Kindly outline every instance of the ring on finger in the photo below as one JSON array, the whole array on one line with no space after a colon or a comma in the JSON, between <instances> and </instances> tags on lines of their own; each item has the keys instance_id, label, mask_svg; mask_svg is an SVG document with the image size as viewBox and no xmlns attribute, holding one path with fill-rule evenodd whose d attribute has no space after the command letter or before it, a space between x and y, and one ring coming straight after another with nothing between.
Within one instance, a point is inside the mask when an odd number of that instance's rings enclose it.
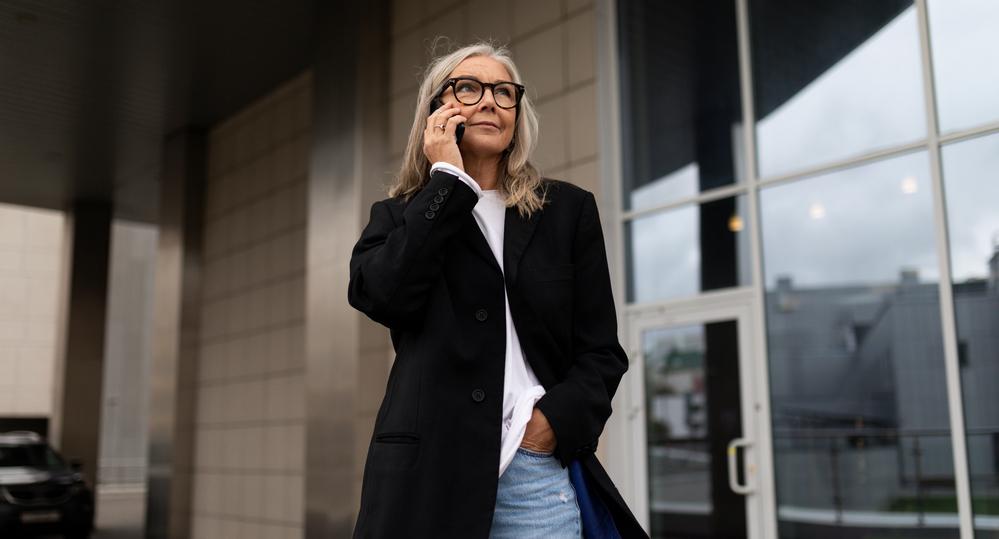
<instances>
[{"instance_id":1,"label":"ring on finger","mask_svg":"<svg viewBox=\"0 0 999 539\"><path fill-rule=\"evenodd\" d=\"M442 131L442 132L446 130L445 127L446 127L445 124L439 124L434 127L441 129Z\"/></svg>"}]
</instances>

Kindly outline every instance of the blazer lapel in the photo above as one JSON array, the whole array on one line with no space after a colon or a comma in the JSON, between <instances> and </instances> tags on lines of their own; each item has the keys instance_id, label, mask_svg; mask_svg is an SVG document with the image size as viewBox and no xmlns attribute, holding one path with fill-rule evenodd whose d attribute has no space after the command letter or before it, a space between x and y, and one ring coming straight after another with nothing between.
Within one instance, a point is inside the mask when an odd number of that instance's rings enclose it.
<instances>
[{"instance_id":1,"label":"blazer lapel","mask_svg":"<svg viewBox=\"0 0 999 539\"><path fill-rule=\"evenodd\" d=\"M533 234L540 219L541 211L536 211L528 218L522 217L516 207L508 207L505 214L504 235L504 271L507 285L513 285L516 281L518 273L518 265Z\"/></svg>"},{"instance_id":2,"label":"blazer lapel","mask_svg":"<svg viewBox=\"0 0 999 539\"><path fill-rule=\"evenodd\" d=\"M496 259L473 214L469 213L464 219L465 221L461 227L461 232L459 235L464 243L477 255L492 266L496 271L502 273L501 269Z\"/></svg>"}]
</instances>

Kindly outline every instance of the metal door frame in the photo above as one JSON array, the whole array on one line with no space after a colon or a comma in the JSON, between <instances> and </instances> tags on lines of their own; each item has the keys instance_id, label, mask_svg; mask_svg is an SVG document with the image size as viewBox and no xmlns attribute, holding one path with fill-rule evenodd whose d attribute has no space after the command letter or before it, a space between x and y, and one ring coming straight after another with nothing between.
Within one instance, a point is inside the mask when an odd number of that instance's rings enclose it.
<instances>
[{"instance_id":1,"label":"metal door frame","mask_svg":"<svg viewBox=\"0 0 999 539\"><path fill-rule=\"evenodd\" d=\"M695 298L658 304L630 306L625 315L623 333L631 362L629 370L622 382L614 402L615 413L608 424L608 433L614 440L607 445L608 466L613 476L619 480L622 494L645 529L649 530L650 522L646 438L645 382L641 335L647 329L731 320L738 323L742 434L747 446L739 453L745 471L747 491L746 498L747 535L748 539L762 539L776 536L776 524L766 354L760 354L757 333L761 328L754 314L754 295L751 287L736 290L704 294Z\"/></svg>"}]
</instances>

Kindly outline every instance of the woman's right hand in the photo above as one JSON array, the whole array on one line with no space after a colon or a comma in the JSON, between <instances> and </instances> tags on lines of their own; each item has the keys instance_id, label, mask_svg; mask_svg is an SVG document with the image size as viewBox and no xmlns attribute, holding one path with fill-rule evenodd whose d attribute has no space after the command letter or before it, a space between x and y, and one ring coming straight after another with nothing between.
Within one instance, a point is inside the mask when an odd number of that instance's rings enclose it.
<instances>
[{"instance_id":1,"label":"woman's right hand","mask_svg":"<svg viewBox=\"0 0 999 539\"><path fill-rule=\"evenodd\" d=\"M458 124L466 122L467 118L460 114L460 108L452 103L445 103L428 117L424 137L424 153L431 164L438 162L447 162L463 170L463 161L456 140L455 132Z\"/></svg>"}]
</instances>

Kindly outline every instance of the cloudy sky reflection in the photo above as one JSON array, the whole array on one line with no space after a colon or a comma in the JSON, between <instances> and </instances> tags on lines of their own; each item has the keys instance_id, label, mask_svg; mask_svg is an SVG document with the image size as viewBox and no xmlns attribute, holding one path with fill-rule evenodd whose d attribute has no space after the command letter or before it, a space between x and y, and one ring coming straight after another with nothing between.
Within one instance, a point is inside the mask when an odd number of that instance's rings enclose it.
<instances>
[{"instance_id":1,"label":"cloudy sky reflection","mask_svg":"<svg viewBox=\"0 0 999 539\"><path fill-rule=\"evenodd\" d=\"M757 122L760 174L765 178L818 164L842 159L878 148L914 141L925 136L925 121L916 12L910 7L766 117ZM776 76L780 74L763 72L755 75L761 77Z\"/></svg>"},{"instance_id":2,"label":"cloudy sky reflection","mask_svg":"<svg viewBox=\"0 0 999 539\"><path fill-rule=\"evenodd\" d=\"M999 242L999 134L948 145L943 148L943 169L948 215L953 280L957 283L972 279L985 279L988 275L987 263Z\"/></svg>"},{"instance_id":3,"label":"cloudy sky reflection","mask_svg":"<svg viewBox=\"0 0 999 539\"><path fill-rule=\"evenodd\" d=\"M999 120L999 50L999 2L992 0L931 0L928 5L935 78L941 128L945 131L976 126L989 121Z\"/></svg>"},{"instance_id":4,"label":"cloudy sky reflection","mask_svg":"<svg viewBox=\"0 0 999 539\"><path fill-rule=\"evenodd\" d=\"M917 270L921 281L934 281L939 278L933 229L932 205L928 158L924 151L766 189L761 192L761 209L766 287L773 288L778 277L791 277L795 287L823 287L853 285L889 284L898 282L902 270Z\"/></svg>"}]
</instances>

